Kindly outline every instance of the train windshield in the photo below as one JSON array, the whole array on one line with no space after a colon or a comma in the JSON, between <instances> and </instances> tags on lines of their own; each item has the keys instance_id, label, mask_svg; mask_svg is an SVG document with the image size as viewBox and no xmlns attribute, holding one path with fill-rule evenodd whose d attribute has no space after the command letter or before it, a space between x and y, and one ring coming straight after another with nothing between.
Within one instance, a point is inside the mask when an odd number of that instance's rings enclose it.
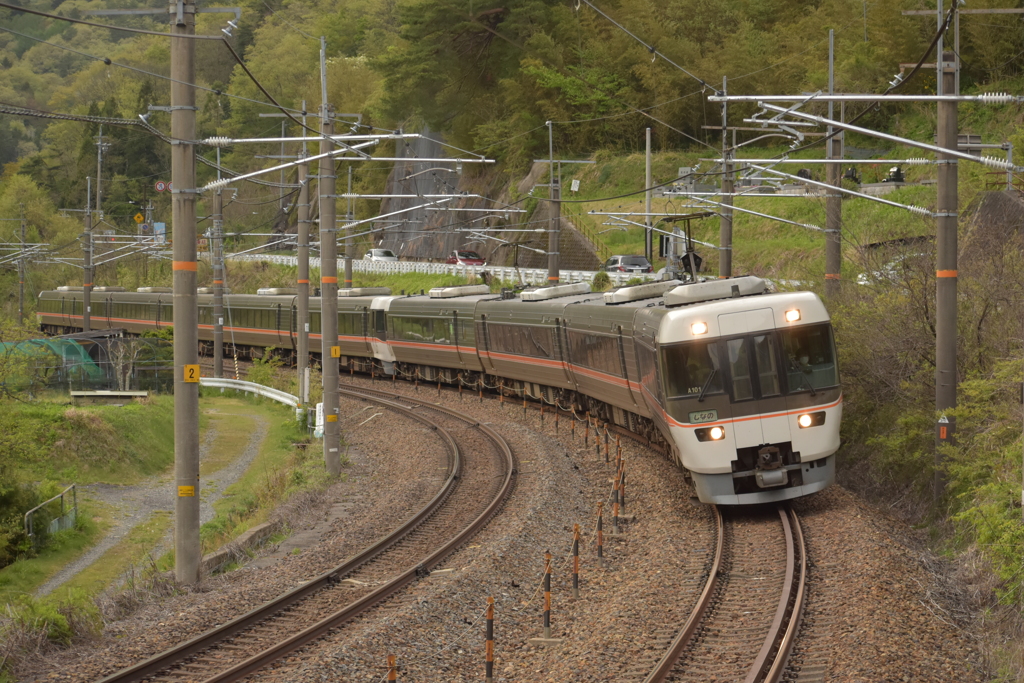
<instances>
[{"instance_id":1,"label":"train windshield","mask_svg":"<svg viewBox=\"0 0 1024 683\"><path fill-rule=\"evenodd\" d=\"M703 391L704 396L723 393L723 377L718 346L714 340L707 342L696 342L662 347L661 351L664 376L665 394L667 398L698 398Z\"/></svg>"},{"instance_id":2,"label":"train windshield","mask_svg":"<svg viewBox=\"0 0 1024 683\"><path fill-rule=\"evenodd\" d=\"M831 326L827 324L809 325L780 331L789 392L794 393L832 387L839 384L837 364Z\"/></svg>"}]
</instances>

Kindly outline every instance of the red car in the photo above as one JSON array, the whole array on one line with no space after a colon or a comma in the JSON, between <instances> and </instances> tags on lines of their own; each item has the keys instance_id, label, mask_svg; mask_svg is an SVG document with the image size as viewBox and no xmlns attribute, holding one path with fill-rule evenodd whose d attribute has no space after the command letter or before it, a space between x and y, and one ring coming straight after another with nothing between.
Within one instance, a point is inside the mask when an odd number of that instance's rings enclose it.
<instances>
[{"instance_id":1,"label":"red car","mask_svg":"<svg viewBox=\"0 0 1024 683\"><path fill-rule=\"evenodd\" d=\"M477 252L465 250L455 250L450 254L446 260L446 264L463 265L480 266L487 265L485 261Z\"/></svg>"}]
</instances>

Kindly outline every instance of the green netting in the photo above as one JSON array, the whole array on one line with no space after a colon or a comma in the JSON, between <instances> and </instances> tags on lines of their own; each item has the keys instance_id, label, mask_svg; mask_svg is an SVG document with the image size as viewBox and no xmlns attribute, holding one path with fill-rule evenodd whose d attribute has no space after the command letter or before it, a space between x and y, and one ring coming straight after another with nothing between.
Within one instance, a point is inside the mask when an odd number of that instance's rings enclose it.
<instances>
[{"instance_id":1,"label":"green netting","mask_svg":"<svg viewBox=\"0 0 1024 683\"><path fill-rule=\"evenodd\" d=\"M7 357L18 355L27 359L40 360L54 356L61 359L61 364L68 369L74 369L78 374L93 380L106 379L106 374L88 354L85 348L74 341L55 339L34 339L19 342L5 343L0 343L0 355Z\"/></svg>"}]
</instances>

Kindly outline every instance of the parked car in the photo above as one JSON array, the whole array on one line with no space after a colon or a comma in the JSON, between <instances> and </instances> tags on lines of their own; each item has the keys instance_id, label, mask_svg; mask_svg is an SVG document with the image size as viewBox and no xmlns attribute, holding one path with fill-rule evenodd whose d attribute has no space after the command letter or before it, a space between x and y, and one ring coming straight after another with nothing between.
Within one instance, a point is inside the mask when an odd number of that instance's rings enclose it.
<instances>
[{"instance_id":1,"label":"parked car","mask_svg":"<svg viewBox=\"0 0 1024 683\"><path fill-rule=\"evenodd\" d=\"M608 272L622 272L649 273L653 272L653 266L646 257L637 255L613 255L608 259L604 265L604 270Z\"/></svg>"},{"instance_id":2,"label":"parked car","mask_svg":"<svg viewBox=\"0 0 1024 683\"><path fill-rule=\"evenodd\" d=\"M893 259L882 265L879 270L862 273L857 276L856 280L859 285L876 285L884 283L892 284L905 282L909 279L913 279L915 273L919 274L928 271L933 254L924 252L898 254Z\"/></svg>"},{"instance_id":3,"label":"parked car","mask_svg":"<svg viewBox=\"0 0 1024 683\"><path fill-rule=\"evenodd\" d=\"M375 261L398 261L399 259L397 255L389 249L381 249L369 249L364 256L364 260Z\"/></svg>"},{"instance_id":4,"label":"parked car","mask_svg":"<svg viewBox=\"0 0 1024 683\"><path fill-rule=\"evenodd\" d=\"M487 265L485 259L476 252L467 250L455 250L446 258L446 264L464 265L481 266Z\"/></svg>"}]
</instances>

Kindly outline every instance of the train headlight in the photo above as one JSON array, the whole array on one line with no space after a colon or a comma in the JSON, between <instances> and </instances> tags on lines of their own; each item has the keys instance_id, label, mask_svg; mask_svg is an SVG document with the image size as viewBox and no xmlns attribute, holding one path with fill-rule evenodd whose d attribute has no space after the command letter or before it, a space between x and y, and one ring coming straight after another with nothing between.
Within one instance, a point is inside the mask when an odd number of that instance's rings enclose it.
<instances>
[{"instance_id":1,"label":"train headlight","mask_svg":"<svg viewBox=\"0 0 1024 683\"><path fill-rule=\"evenodd\" d=\"M695 429L695 435L700 442L713 441L717 441L722 440L725 436L725 431L723 427L719 426L714 426L714 427Z\"/></svg>"},{"instance_id":2,"label":"train headlight","mask_svg":"<svg viewBox=\"0 0 1024 683\"><path fill-rule=\"evenodd\" d=\"M801 318L801 314L799 309L793 309L786 311L784 315L786 322L790 322L790 323L799 321Z\"/></svg>"},{"instance_id":3,"label":"train headlight","mask_svg":"<svg viewBox=\"0 0 1024 683\"><path fill-rule=\"evenodd\" d=\"M825 424L826 414L824 411L799 415L797 419L798 426L803 429L815 426L819 426Z\"/></svg>"},{"instance_id":4,"label":"train headlight","mask_svg":"<svg viewBox=\"0 0 1024 683\"><path fill-rule=\"evenodd\" d=\"M696 322L691 324L691 331L693 335L702 335L708 333L708 327L707 323L703 322Z\"/></svg>"}]
</instances>

